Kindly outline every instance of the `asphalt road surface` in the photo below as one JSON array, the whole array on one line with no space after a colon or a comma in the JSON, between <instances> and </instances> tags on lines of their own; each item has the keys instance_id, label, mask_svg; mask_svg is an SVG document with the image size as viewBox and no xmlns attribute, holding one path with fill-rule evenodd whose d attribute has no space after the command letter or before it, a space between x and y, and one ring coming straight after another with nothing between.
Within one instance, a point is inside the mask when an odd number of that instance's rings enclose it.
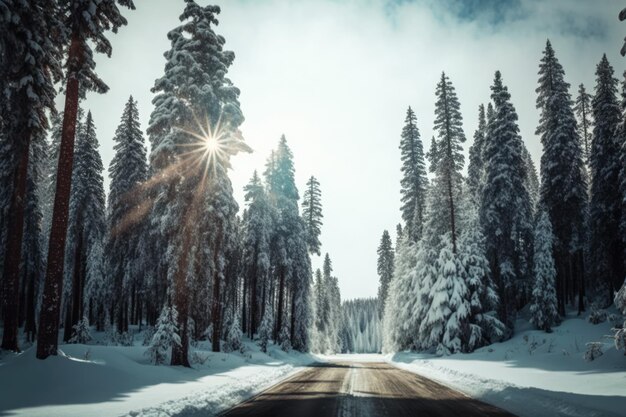
<instances>
[{"instance_id":1,"label":"asphalt road surface","mask_svg":"<svg viewBox=\"0 0 626 417\"><path fill-rule=\"evenodd\" d=\"M294 417L381 417L386 416L453 417L515 417L510 413L466 396L429 379L394 367L385 363L348 363L316 364L246 401L221 415L230 417L241 416Z\"/></svg>"}]
</instances>

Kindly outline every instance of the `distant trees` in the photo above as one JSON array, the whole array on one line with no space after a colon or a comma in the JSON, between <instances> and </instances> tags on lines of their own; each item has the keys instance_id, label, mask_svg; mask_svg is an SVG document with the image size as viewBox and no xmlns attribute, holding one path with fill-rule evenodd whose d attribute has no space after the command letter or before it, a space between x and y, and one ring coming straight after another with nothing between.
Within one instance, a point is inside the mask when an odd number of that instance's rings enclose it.
<instances>
[{"instance_id":1,"label":"distant trees","mask_svg":"<svg viewBox=\"0 0 626 417\"><path fill-rule=\"evenodd\" d=\"M327 252L325 256L323 266L323 272L318 269L315 274L314 295L314 310L315 314L313 319L314 327L312 334L313 341L312 346L312 351L323 353L338 353L342 351L342 331L343 319L341 307L341 297L338 285L338 279L332 275L333 270L331 260Z\"/></svg>"}]
</instances>

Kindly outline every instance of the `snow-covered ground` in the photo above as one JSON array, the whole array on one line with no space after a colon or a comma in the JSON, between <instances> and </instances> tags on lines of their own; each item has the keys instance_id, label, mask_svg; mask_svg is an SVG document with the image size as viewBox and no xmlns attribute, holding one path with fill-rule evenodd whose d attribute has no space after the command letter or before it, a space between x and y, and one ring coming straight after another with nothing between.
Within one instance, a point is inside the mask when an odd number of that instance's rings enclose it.
<instances>
[{"instance_id":1,"label":"snow-covered ground","mask_svg":"<svg viewBox=\"0 0 626 417\"><path fill-rule=\"evenodd\" d=\"M0 361L0 416L55 417L141 416L176 417L203 415L211 416L238 403L299 370L305 365L316 360L313 356L293 352L288 354L273 346L269 348L268 354L263 354L254 343L246 343L247 353L213 353L199 347L197 352L201 359L206 358L205 362L193 364L193 369L177 367L151 365L143 354L146 348L142 346L133 347L90 345L64 345L60 347L66 356L52 357L44 361L36 360L33 347L18 355L6 354Z\"/></svg>"},{"instance_id":2,"label":"snow-covered ground","mask_svg":"<svg viewBox=\"0 0 626 417\"><path fill-rule=\"evenodd\" d=\"M567 319L550 334L532 329L526 320L518 319L515 337L507 341L482 348L471 354L458 354L445 357L412 353L401 353L385 356L386 360L399 367L431 378L476 398L508 410L520 416L537 417L550 416L605 417L626 415L626 356L615 348L612 341L603 336L611 334L612 323L606 322L594 325L571 313ZM583 359L586 348L585 343L598 340L604 343L602 356L589 363Z\"/></svg>"}]
</instances>

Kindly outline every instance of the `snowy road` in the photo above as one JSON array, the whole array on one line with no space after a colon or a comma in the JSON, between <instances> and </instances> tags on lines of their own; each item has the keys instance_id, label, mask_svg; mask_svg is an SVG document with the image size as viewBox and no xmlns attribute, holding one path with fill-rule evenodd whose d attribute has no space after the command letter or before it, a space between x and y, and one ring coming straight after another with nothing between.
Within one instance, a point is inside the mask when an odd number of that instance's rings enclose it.
<instances>
[{"instance_id":1,"label":"snowy road","mask_svg":"<svg viewBox=\"0 0 626 417\"><path fill-rule=\"evenodd\" d=\"M385 363L336 362L315 365L274 386L223 414L228 417L243 416L267 416L278 417L282 416L317 417L336 416L340 417L391 416L414 416L418 415L448 417L462 416L467 417L513 417L510 413L473 399L424 377L397 368Z\"/></svg>"}]
</instances>

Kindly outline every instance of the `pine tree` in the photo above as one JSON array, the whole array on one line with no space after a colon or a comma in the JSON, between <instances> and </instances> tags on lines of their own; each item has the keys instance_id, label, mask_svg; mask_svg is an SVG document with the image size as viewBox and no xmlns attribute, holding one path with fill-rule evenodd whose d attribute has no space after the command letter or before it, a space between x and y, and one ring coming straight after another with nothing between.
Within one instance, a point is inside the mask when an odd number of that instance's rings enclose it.
<instances>
[{"instance_id":1,"label":"pine tree","mask_svg":"<svg viewBox=\"0 0 626 417\"><path fill-rule=\"evenodd\" d=\"M70 296L66 298L65 327L64 338L67 342L72 335L71 330L85 314L84 301L86 297L85 290L91 278L87 273L97 271L89 268L89 264L100 264L104 261L100 258L88 257L97 253L93 251L94 245L102 245L106 230L105 207L105 196L103 182L103 164L98 150L99 146L91 111L87 115L83 128L79 129L72 183L69 213L69 224L67 235L65 277L67 292ZM94 303L87 304L95 307Z\"/></svg>"},{"instance_id":2,"label":"pine tree","mask_svg":"<svg viewBox=\"0 0 626 417\"><path fill-rule=\"evenodd\" d=\"M552 233L552 227L548 215L545 211L541 211L538 216L538 220L534 235L534 254L533 259L534 263L533 272L535 281L533 287L532 300L530 308L531 318L531 322L540 329L549 332L551 331L551 327L559 323L560 319L557 307L557 298L555 286L555 281L557 274L553 257L553 245L554 237Z\"/></svg>"},{"instance_id":3,"label":"pine tree","mask_svg":"<svg viewBox=\"0 0 626 417\"><path fill-rule=\"evenodd\" d=\"M397 254L398 248L399 250L399 245L402 240L404 236L404 232L401 224L399 222L396 226L396 234L395 249Z\"/></svg>"},{"instance_id":4,"label":"pine tree","mask_svg":"<svg viewBox=\"0 0 626 417\"><path fill-rule=\"evenodd\" d=\"M321 244L319 238L321 232L322 220L323 216L322 212L321 195L320 185L317 179L312 175L307 182L303 198L302 211L302 216L304 220L308 247L310 253L319 255L321 254L320 249Z\"/></svg>"},{"instance_id":5,"label":"pine tree","mask_svg":"<svg viewBox=\"0 0 626 417\"><path fill-rule=\"evenodd\" d=\"M502 82L501 73L496 71L491 97L494 103L494 113L488 125L484 151L485 181L480 207L480 217L487 244L486 250L494 280L497 286L501 302L499 313L500 319L512 327L512 315L518 305L523 305L528 296L528 276L527 263L530 255L529 251L532 240L531 229L531 201L525 184L527 175L523 154L523 145L519 132L516 111L510 101L510 94Z\"/></svg>"},{"instance_id":6,"label":"pine tree","mask_svg":"<svg viewBox=\"0 0 626 417\"><path fill-rule=\"evenodd\" d=\"M144 138L140 127L137 103L131 96L126 104L114 138L115 144L115 154L109 167L109 175L111 180L108 198L108 216L107 221L109 232L106 245L108 271L115 293L113 300L113 309L116 315L117 328L119 332L128 331L129 306L136 306L135 311L129 312L136 318L141 301L139 295L143 288L142 276L144 271L141 260L140 242L145 211L144 196L141 187L147 178L146 148L144 144Z\"/></svg>"},{"instance_id":7,"label":"pine tree","mask_svg":"<svg viewBox=\"0 0 626 417\"><path fill-rule=\"evenodd\" d=\"M63 116L61 112L51 117L50 140L48 145L47 160L44 175L44 184L42 188L42 214L43 212L42 229L44 238L43 243L47 246L51 225L56 186L57 171L62 132L62 126Z\"/></svg>"},{"instance_id":8,"label":"pine tree","mask_svg":"<svg viewBox=\"0 0 626 417\"><path fill-rule=\"evenodd\" d=\"M472 145L469 150L469 160L467 181L470 193L477 201L482 193L484 172L483 155L483 151L485 144L486 123L485 108L482 103L479 107L479 120L477 129L474 134L474 140Z\"/></svg>"},{"instance_id":9,"label":"pine tree","mask_svg":"<svg viewBox=\"0 0 626 417\"><path fill-rule=\"evenodd\" d=\"M151 341L150 345L145 354L149 357L151 362L156 365L165 364L169 350L175 346L180 345L181 341L178 326L178 314L175 307L164 306L161 312L157 322L154 334Z\"/></svg>"},{"instance_id":10,"label":"pine tree","mask_svg":"<svg viewBox=\"0 0 626 417\"><path fill-rule=\"evenodd\" d=\"M266 307L261 323L259 330L259 345L262 352L266 353L269 342L271 338L272 326L273 328L271 321L272 317L270 309Z\"/></svg>"},{"instance_id":11,"label":"pine tree","mask_svg":"<svg viewBox=\"0 0 626 417\"><path fill-rule=\"evenodd\" d=\"M613 76L613 69L604 55L597 66L596 75L597 82L592 105L594 124L590 158L591 184L591 197L589 209L589 224L590 236L588 249L593 274L598 281L590 283L590 288L603 287L607 297L606 302L610 303L616 290L621 286L625 276L623 261L624 251L619 232L619 218L621 206L619 194L620 146L617 130L621 120L620 108L617 98L617 81Z\"/></svg>"},{"instance_id":12,"label":"pine tree","mask_svg":"<svg viewBox=\"0 0 626 417\"><path fill-rule=\"evenodd\" d=\"M587 201L587 185L585 180L583 154L569 91L569 84L564 81L564 72L549 41L548 41L540 64L537 106L541 111L540 123L536 133L540 135L543 148L541 163L541 204L549 214L555 237L555 265L557 269L556 287L560 314L565 314L565 303L573 300L577 292L579 299L579 311L584 311L583 247L585 236L584 226Z\"/></svg>"},{"instance_id":13,"label":"pine tree","mask_svg":"<svg viewBox=\"0 0 626 417\"><path fill-rule=\"evenodd\" d=\"M439 139L433 141L429 154L431 165L430 169L436 176L433 187L438 192L445 197L445 206L441 207L450 221L446 227L450 234L452 252L456 254L458 233L456 229L457 213L455 213L459 190L462 179L461 172L464 162L461 144L465 142L465 136L462 129L462 117L460 111L460 105L454 87L444 72L436 88L435 119L434 129L437 133Z\"/></svg>"},{"instance_id":14,"label":"pine tree","mask_svg":"<svg viewBox=\"0 0 626 417\"><path fill-rule=\"evenodd\" d=\"M579 87L578 94L575 101L574 110L577 117L578 127L578 134L581 139L581 145L583 152L583 158L586 164L588 163L590 152L591 152L592 134L593 123L591 118L592 112L591 104L592 100L592 96L586 91L584 84L580 84Z\"/></svg>"},{"instance_id":15,"label":"pine tree","mask_svg":"<svg viewBox=\"0 0 626 417\"><path fill-rule=\"evenodd\" d=\"M60 25L57 2L50 0L36 2L11 2L4 5L0 18L0 49L3 63L0 69L0 88L4 94L0 113L0 186L2 190L1 225L0 247L2 251L2 316L4 320L2 349L19 351L18 341L19 287L24 231L29 160L34 142L43 140L49 126L46 114L48 110L55 112L54 99L56 94L54 83L60 79L61 71L59 64L62 52L58 46Z\"/></svg>"},{"instance_id":16,"label":"pine tree","mask_svg":"<svg viewBox=\"0 0 626 417\"><path fill-rule=\"evenodd\" d=\"M299 195L295 182L295 171L293 161L293 155L283 134L277 148L268 161L266 175L267 188L275 211L275 227L272 246L272 267L278 279L277 300L274 324L274 339L279 340L280 333L286 328L290 335L290 346L298 350L305 350L308 344L306 327L310 316L310 304L309 295L311 275L310 259L306 247L306 236L304 222L298 212L298 203Z\"/></svg>"},{"instance_id":17,"label":"pine tree","mask_svg":"<svg viewBox=\"0 0 626 417\"><path fill-rule=\"evenodd\" d=\"M393 276L394 258L395 254L391 242L390 235L386 229L383 233L380 244L377 250L378 257L377 268L377 272L379 276L379 283L378 297L380 305L380 309L381 313L384 312L385 304L387 297L389 285Z\"/></svg>"},{"instance_id":18,"label":"pine tree","mask_svg":"<svg viewBox=\"0 0 626 417\"><path fill-rule=\"evenodd\" d=\"M469 292L466 283L465 269L453 250L452 243L449 234L442 237L442 246L436 263L437 277L430 291L429 301L430 307L421 325L423 333L427 335L425 342L434 347L439 355L460 352L466 349L465 345L469 332L469 317L470 313Z\"/></svg>"},{"instance_id":19,"label":"pine tree","mask_svg":"<svg viewBox=\"0 0 626 417\"><path fill-rule=\"evenodd\" d=\"M401 185L402 218L405 223L405 229L408 237L412 242L417 242L421 236L422 225L424 220L425 200L425 195L428 184L424 159L424 153L419 131L416 124L416 115L409 106L405 120L405 125L402 131L400 145L401 157L402 165L401 170L402 174Z\"/></svg>"},{"instance_id":20,"label":"pine tree","mask_svg":"<svg viewBox=\"0 0 626 417\"><path fill-rule=\"evenodd\" d=\"M465 349L470 352L479 347L501 340L506 332L506 326L496 317L491 313L497 311L499 304L499 299L495 285L492 280L485 248L485 240L481 230L478 213L473 203L469 202L464 209L464 225L460 240L460 250L459 257L466 274L466 284L468 288L468 298L470 307L469 322L469 334L466 341Z\"/></svg>"},{"instance_id":21,"label":"pine tree","mask_svg":"<svg viewBox=\"0 0 626 417\"><path fill-rule=\"evenodd\" d=\"M263 310L269 289L270 253L271 227L271 209L261 180L255 170L251 180L244 189L245 195L245 200L248 205L243 217L244 228L243 235L243 268L249 289L249 307L248 334L251 339L256 332L260 321L263 317Z\"/></svg>"},{"instance_id":22,"label":"pine tree","mask_svg":"<svg viewBox=\"0 0 626 417\"><path fill-rule=\"evenodd\" d=\"M151 215L151 228L157 232L152 237L159 244L153 244L156 269L150 273L157 279L167 282L178 315L181 343L174 347L171 361L173 365L189 366L188 356L190 300L189 294L201 289L189 288L189 277L199 272L192 266L203 260L209 263L213 292L211 296L212 348L219 352L222 323L222 306L227 265L227 252L232 249L238 207L233 197L232 186L227 174L232 156L242 151L250 151L237 127L244 121L238 102L239 91L225 75L234 60L234 53L222 49L226 40L213 31L220 8L216 6L201 7L191 0L186 0L186 7L180 19L183 24L168 33L172 48L165 53L166 62L164 76L156 80L152 90L156 95L148 129L151 145L150 163L155 187L151 192L154 202Z\"/></svg>"},{"instance_id":23,"label":"pine tree","mask_svg":"<svg viewBox=\"0 0 626 417\"><path fill-rule=\"evenodd\" d=\"M534 214L540 199L540 184L536 168L529 151L525 146L523 146L522 153L526 169L526 188L530 198L532 211Z\"/></svg>"},{"instance_id":24,"label":"pine tree","mask_svg":"<svg viewBox=\"0 0 626 417\"><path fill-rule=\"evenodd\" d=\"M383 352L388 353L395 352L413 347L415 335L414 326L419 324L414 319L412 306L415 302L414 284L417 265L416 249L423 243L410 244L406 238L396 245L396 252L393 277L389 285L383 318Z\"/></svg>"},{"instance_id":25,"label":"pine tree","mask_svg":"<svg viewBox=\"0 0 626 417\"><path fill-rule=\"evenodd\" d=\"M108 30L115 32L127 23L117 8L116 0L103 0L96 4L89 0L71 0L61 4L60 17L65 20L63 28L59 29L63 36L63 42L69 42L65 77L67 81L61 145L60 149L55 198L50 234L46 275L40 322L41 331L38 336L37 358L44 359L50 355L56 355L59 314L61 298L59 293L64 273L64 257L66 245L74 151L74 147L79 98L84 96L86 91L106 92L108 88L95 72L95 64L91 43L95 44L97 52L106 53L110 58L111 52L111 44L104 34ZM133 0L117 0L119 4L134 9Z\"/></svg>"},{"instance_id":26,"label":"pine tree","mask_svg":"<svg viewBox=\"0 0 626 417\"><path fill-rule=\"evenodd\" d=\"M321 353L325 353L328 349L328 343L326 331L329 321L329 311L328 298L326 294L327 290L323 279L321 270L317 269L315 274L314 293L315 312L314 325L314 340L313 351Z\"/></svg>"}]
</instances>

